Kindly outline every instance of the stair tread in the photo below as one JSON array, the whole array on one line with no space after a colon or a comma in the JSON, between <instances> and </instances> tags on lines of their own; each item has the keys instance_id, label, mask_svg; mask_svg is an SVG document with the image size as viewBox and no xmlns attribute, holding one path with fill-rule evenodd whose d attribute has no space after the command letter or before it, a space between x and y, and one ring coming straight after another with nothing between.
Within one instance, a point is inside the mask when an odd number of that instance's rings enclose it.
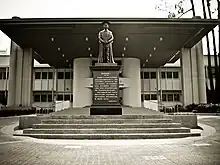
<instances>
[{"instance_id":1,"label":"stair tread","mask_svg":"<svg viewBox=\"0 0 220 165\"><path fill-rule=\"evenodd\" d=\"M41 123L43 124L35 124L33 125L162 125L160 124L167 125L178 125L181 123L124 123L120 124L116 123L111 124L107 123L108 124L103 123L103 124L102 123L98 124L47 124Z\"/></svg>"}]
</instances>

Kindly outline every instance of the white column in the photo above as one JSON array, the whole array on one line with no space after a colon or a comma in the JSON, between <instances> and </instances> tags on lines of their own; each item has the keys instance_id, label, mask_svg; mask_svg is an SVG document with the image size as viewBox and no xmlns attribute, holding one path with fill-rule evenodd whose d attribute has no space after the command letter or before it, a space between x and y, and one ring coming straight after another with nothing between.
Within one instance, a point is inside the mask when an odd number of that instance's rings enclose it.
<instances>
[{"instance_id":1,"label":"white column","mask_svg":"<svg viewBox=\"0 0 220 165\"><path fill-rule=\"evenodd\" d=\"M31 106L32 102L32 98L33 82L33 64L32 49L30 48L26 48L28 49L24 49L23 54L23 60L22 77L22 103L20 103L24 106Z\"/></svg>"},{"instance_id":2,"label":"white column","mask_svg":"<svg viewBox=\"0 0 220 165\"><path fill-rule=\"evenodd\" d=\"M182 75L181 73L182 77L182 87L183 101L183 105L186 106L192 103L193 98L192 95L193 90L192 87L191 70L191 64L190 53L190 49L186 48L182 48L181 53L182 53L181 58L181 63Z\"/></svg>"},{"instance_id":3,"label":"white column","mask_svg":"<svg viewBox=\"0 0 220 165\"><path fill-rule=\"evenodd\" d=\"M9 83L8 102L8 106L19 106L20 104L23 106L31 106L32 104L32 78L33 80L32 74L33 62L32 53L32 49L22 49L17 45L13 42L12 41L12 46L10 58L10 63L9 72L10 70L9 77Z\"/></svg>"},{"instance_id":4,"label":"white column","mask_svg":"<svg viewBox=\"0 0 220 165\"><path fill-rule=\"evenodd\" d=\"M207 103L206 90L205 72L203 57L204 56L203 54L202 41L201 41L197 44L196 48L197 52L197 62L198 78L198 84L199 98L199 102L202 103Z\"/></svg>"},{"instance_id":5,"label":"white column","mask_svg":"<svg viewBox=\"0 0 220 165\"><path fill-rule=\"evenodd\" d=\"M141 107L141 87L140 70L140 60L136 58L124 58L123 61L123 75L124 77L129 79L129 83L130 82L128 87L123 89L123 104L126 105L134 107Z\"/></svg>"},{"instance_id":6,"label":"white column","mask_svg":"<svg viewBox=\"0 0 220 165\"><path fill-rule=\"evenodd\" d=\"M16 83L15 85L16 77L16 68L17 52L17 47L18 47L12 40L11 45L10 59L9 70L9 78L8 95L8 101L7 105L9 106L13 106L15 103L15 91Z\"/></svg>"},{"instance_id":7,"label":"white column","mask_svg":"<svg viewBox=\"0 0 220 165\"><path fill-rule=\"evenodd\" d=\"M92 105L92 89L86 87L87 82L85 81L89 81L88 78L91 78L91 71L89 67L90 66L92 65L92 59L90 58L78 58L74 60L73 69L74 74L73 75L73 107L81 107L88 106Z\"/></svg>"}]
</instances>

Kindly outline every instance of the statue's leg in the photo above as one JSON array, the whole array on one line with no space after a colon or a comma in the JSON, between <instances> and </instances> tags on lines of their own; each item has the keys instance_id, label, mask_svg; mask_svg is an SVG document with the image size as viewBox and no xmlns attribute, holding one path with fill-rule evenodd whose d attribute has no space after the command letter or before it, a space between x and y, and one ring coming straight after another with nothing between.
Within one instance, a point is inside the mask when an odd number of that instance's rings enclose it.
<instances>
[{"instance_id":1,"label":"statue's leg","mask_svg":"<svg viewBox=\"0 0 220 165\"><path fill-rule=\"evenodd\" d=\"M109 46L109 50L110 56L109 54L110 58L110 62L112 63L115 63L113 56L113 52L112 43L110 43Z\"/></svg>"},{"instance_id":2,"label":"statue's leg","mask_svg":"<svg viewBox=\"0 0 220 165\"><path fill-rule=\"evenodd\" d=\"M110 63L110 51L109 53L110 48L109 50L109 45L106 46L106 51L107 63Z\"/></svg>"},{"instance_id":3,"label":"statue's leg","mask_svg":"<svg viewBox=\"0 0 220 165\"><path fill-rule=\"evenodd\" d=\"M98 63L103 63L103 46L100 42L99 44L99 50Z\"/></svg>"}]
</instances>

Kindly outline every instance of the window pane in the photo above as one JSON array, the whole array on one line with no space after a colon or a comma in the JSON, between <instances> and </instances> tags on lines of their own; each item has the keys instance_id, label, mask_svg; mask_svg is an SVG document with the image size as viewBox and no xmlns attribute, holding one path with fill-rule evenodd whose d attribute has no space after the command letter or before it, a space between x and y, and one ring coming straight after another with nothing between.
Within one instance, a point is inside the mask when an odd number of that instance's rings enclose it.
<instances>
[{"instance_id":1,"label":"window pane","mask_svg":"<svg viewBox=\"0 0 220 165\"><path fill-rule=\"evenodd\" d=\"M0 80L3 79L3 72L0 71Z\"/></svg>"},{"instance_id":2,"label":"window pane","mask_svg":"<svg viewBox=\"0 0 220 165\"><path fill-rule=\"evenodd\" d=\"M52 102L52 94L49 94L48 97L48 102Z\"/></svg>"},{"instance_id":3,"label":"window pane","mask_svg":"<svg viewBox=\"0 0 220 165\"><path fill-rule=\"evenodd\" d=\"M161 72L161 78L165 79L166 77L166 73L165 72Z\"/></svg>"},{"instance_id":4,"label":"window pane","mask_svg":"<svg viewBox=\"0 0 220 165\"><path fill-rule=\"evenodd\" d=\"M35 72L35 79L41 79L41 72Z\"/></svg>"},{"instance_id":5,"label":"window pane","mask_svg":"<svg viewBox=\"0 0 220 165\"><path fill-rule=\"evenodd\" d=\"M157 95L156 94L152 94L151 96L151 100L157 100Z\"/></svg>"},{"instance_id":6,"label":"window pane","mask_svg":"<svg viewBox=\"0 0 220 165\"><path fill-rule=\"evenodd\" d=\"M177 72L173 72L173 78L179 78L179 73Z\"/></svg>"},{"instance_id":7,"label":"window pane","mask_svg":"<svg viewBox=\"0 0 220 165\"><path fill-rule=\"evenodd\" d=\"M73 94L71 94L71 102L73 102Z\"/></svg>"},{"instance_id":8,"label":"window pane","mask_svg":"<svg viewBox=\"0 0 220 165\"><path fill-rule=\"evenodd\" d=\"M150 100L150 94L145 94L145 100Z\"/></svg>"},{"instance_id":9,"label":"window pane","mask_svg":"<svg viewBox=\"0 0 220 165\"><path fill-rule=\"evenodd\" d=\"M71 78L70 74L71 76L70 72L65 72L65 79L70 79Z\"/></svg>"},{"instance_id":10,"label":"window pane","mask_svg":"<svg viewBox=\"0 0 220 165\"><path fill-rule=\"evenodd\" d=\"M144 96L145 95L141 94L141 99L142 103L144 100Z\"/></svg>"},{"instance_id":11,"label":"window pane","mask_svg":"<svg viewBox=\"0 0 220 165\"><path fill-rule=\"evenodd\" d=\"M48 79L53 79L53 72L48 72Z\"/></svg>"},{"instance_id":12,"label":"window pane","mask_svg":"<svg viewBox=\"0 0 220 165\"><path fill-rule=\"evenodd\" d=\"M47 72L42 72L42 79L47 79Z\"/></svg>"},{"instance_id":13,"label":"window pane","mask_svg":"<svg viewBox=\"0 0 220 165\"><path fill-rule=\"evenodd\" d=\"M58 79L64 79L64 72L58 72Z\"/></svg>"},{"instance_id":14,"label":"window pane","mask_svg":"<svg viewBox=\"0 0 220 165\"><path fill-rule=\"evenodd\" d=\"M162 94L162 101L167 101L167 95L166 94Z\"/></svg>"},{"instance_id":15,"label":"window pane","mask_svg":"<svg viewBox=\"0 0 220 165\"><path fill-rule=\"evenodd\" d=\"M41 102L47 102L47 96L48 95L45 94L41 95Z\"/></svg>"},{"instance_id":16,"label":"window pane","mask_svg":"<svg viewBox=\"0 0 220 165\"><path fill-rule=\"evenodd\" d=\"M144 79L149 79L149 72L144 72Z\"/></svg>"},{"instance_id":17,"label":"window pane","mask_svg":"<svg viewBox=\"0 0 220 165\"><path fill-rule=\"evenodd\" d=\"M172 72L167 72L167 78L172 78Z\"/></svg>"},{"instance_id":18,"label":"window pane","mask_svg":"<svg viewBox=\"0 0 220 165\"><path fill-rule=\"evenodd\" d=\"M34 96L34 102L40 102L40 95L36 94Z\"/></svg>"},{"instance_id":19,"label":"window pane","mask_svg":"<svg viewBox=\"0 0 220 165\"><path fill-rule=\"evenodd\" d=\"M143 77L143 72L140 72L141 79L143 79L144 75Z\"/></svg>"},{"instance_id":20,"label":"window pane","mask_svg":"<svg viewBox=\"0 0 220 165\"><path fill-rule=\"evenodd\" d=\"M180 101L180 94L174 94L174 101Z\"/></svg>"},{"instance_id":21,"label":"window pane","mask_svg":"<svg viewBox=\"0 0 220 165\"><path fill-rule=\"evenodd\" d=\"M65 95L64 98L65 101L70 101L70 95Z\"/></svg>"},{"instance_id":22,"label":"window pane","mask_svg":"<svg viewBox=\"0 0 220 165\"><path fill-rule=\"evenodd\" d=\"M151 76L151 79L156 79L156 72L150 72Z\"/></svg>"},{"instance_id":23,"label":"window pane","mask_svg":"<svg viewBox=\"0 0 220 165\"><path fill-rule=\"evenodd\" d=\"M173 101L173 94L168 94L168 101Z\"/></svg>"},{"instance_id":24,"label":"window pane","mask_svg":"<svg viewBox=\"0 0 220 165\"><path fill-rule=\"evenodd\" d=\"M59 101L63 101L63 95L57 95L57 100Z\"/></svg>"}]
</instances>

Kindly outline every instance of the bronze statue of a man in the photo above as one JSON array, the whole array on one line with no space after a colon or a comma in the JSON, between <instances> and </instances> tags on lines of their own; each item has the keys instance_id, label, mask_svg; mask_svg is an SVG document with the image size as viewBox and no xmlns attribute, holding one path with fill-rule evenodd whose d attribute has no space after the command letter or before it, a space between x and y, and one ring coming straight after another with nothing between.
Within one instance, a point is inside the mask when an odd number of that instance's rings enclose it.
<instances>
[{"instance_id":1,"label":"bronze statue of a man","mask_svg":"<svg viewBox=\"0 0 220 165\"><path fill-rule=\"evenodd\" d=\"M114 38L112 33L109 29L109 23L104 21L103 26L104 29L100 31L98 35L99 43L99 48L98 63L115 63L114 61L113 54L113 50L112 46Z\"/></svg>"}]
</instances>

